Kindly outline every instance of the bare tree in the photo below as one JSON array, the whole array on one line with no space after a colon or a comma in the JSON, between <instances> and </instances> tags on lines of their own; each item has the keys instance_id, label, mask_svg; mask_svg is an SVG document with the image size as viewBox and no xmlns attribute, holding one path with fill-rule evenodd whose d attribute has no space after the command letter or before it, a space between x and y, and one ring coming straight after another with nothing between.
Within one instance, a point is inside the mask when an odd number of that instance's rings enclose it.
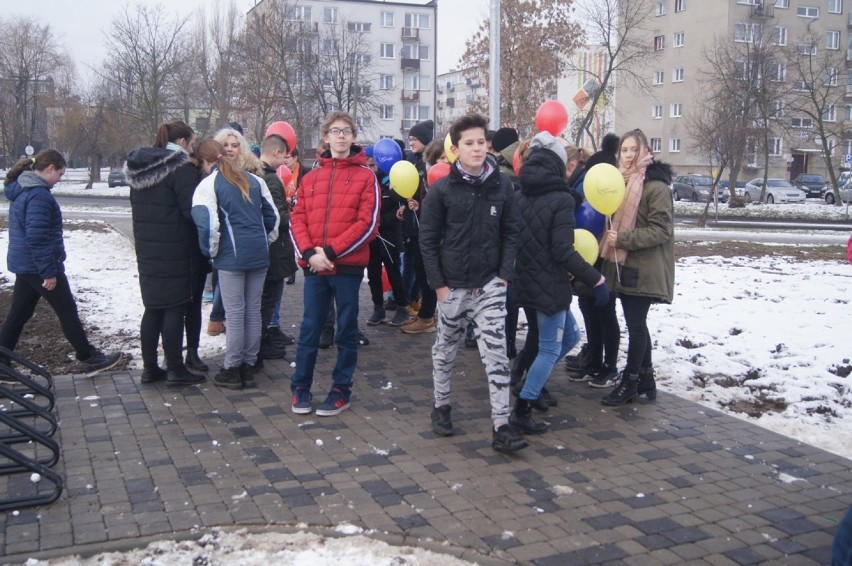
<instances>
[{"instance_id":1,"label":"bare tree","mask_svg":"<svg viewBox=\"0 0 852 566\"><path fill-rule=\"evenodd\" d=\"M48 24L41 24L33 18L16 18L1 22L3 29L15 31L0 35L0 132L4 145L4 153L13 160L23 153L25 146L31 145L38 151L48 144L47 119L47 106L54 93L56 84L55 77L71 68L71 64L60 48Z\"/></svg>"},{"instance_id":2,"label":"bare tree","mask_svg":"<svg viewBox=\"0 0 852 566\"><path fill-rule=\"evenodd\" d=\"M597 148L597 140L591 126L600 119L601 115L612 103L615 83L630 84L637 93L646 93L649 87L644 70L657 55L649 38L654 4L651 0L579 0L579 20L583 22L584 42L593 52L602 54L602 65L587 65L567 58L567 68L579 75L586 95L586 101L581 112L573 117L572 126L575 144L579 146L585 133Z\"/></svg>"},{"instance_id":3,"label":"bare tree","mask_svg":"<svg viewBox=\"0 0 852 566\"><path fill-rule=\"evenodd\" d=\"M543 0L501 0L500 60L501 66L501 83L500 87L501 105L500 114L502 123L513 124L523 135L533 130L535 112L541 103L555 94L557 79L563 75L566 65L566 58L579 44L582 34L580 26L572 20L573 0L554 2ZM489 58L489 33L490 21L485 19L475 34L466 43L466 50L462 58L463 67L469 70L471 77L488 77ZM478 107L481 112L487 109Z\"/></svg>"},{"instance_id":4,"label":"bare tree","mask_svg":"<svg viewBox=\"0 0 852 566\"><path fill-rule=\"evenodd\" d=\"M163 7L159 5L152 7L138 3L135 7L125 7L124 12L113 21L107 39L109 53L102 76L120 90L126 104L124 111L135 120L137 127L153 134L162 120L167 116L172 96L169 86L188 57L186 30L188 19L178 19L165 13Z\"/></svg>"},{"instance_id":5,"label":"bare tree","mask_svg":"<svg viewBox=\"0 0 852 566\"><path fill-rule=\"evenodd\" d=\"M215 110L217 126L226 125L230 120L231 112L235 102L237 83L245 78L237 76L240 41L244 33L244 24L234 1L230 0L224 7L221 1L214 2L212 9L206 5L198 10L197 16L196 43L205 93L210 107Z\"/></svg>"},{"instance_id":6,"label":"bare tree","mask_svg":"<svg viewBox=\"0 0 852 566\"><path fill-rule=\"evenodd\" d=\"M789 47L787 56L793 87L788 97L788 108L792 120L799 120L800 132L807 132L808 125L811 129L813 140L820 150L834 193L836 204L841 205L836 167L833 160L834 149L842 142L844 131L844 120L836 118L838 113L844 107L845 85L840 86L841 69L845 69L847 52L840 50L839 35L837 39L838 43L834 48L820 48L824 41L824 36L811 31L798 39L795 45Z\"/></svg>"}]
</instances>

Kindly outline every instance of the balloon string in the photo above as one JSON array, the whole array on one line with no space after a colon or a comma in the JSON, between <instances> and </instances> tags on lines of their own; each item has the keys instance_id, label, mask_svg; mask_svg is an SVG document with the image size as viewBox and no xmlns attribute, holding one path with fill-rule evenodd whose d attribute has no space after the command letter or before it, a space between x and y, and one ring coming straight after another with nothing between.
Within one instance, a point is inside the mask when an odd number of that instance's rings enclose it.
<instances>
[{"instance_id":1,"label":"balloon string","mask_svg":"<svg viewBox=\"0 0 852 566\"><path fill-rule=\"evenodd\" d=\"M393 258L388 248L389 244L392 247L396 247L395 245L381 236L379 234L378 238L384 247L387 254L390 259L391 264L394 264Z\"/></svg>"},{"instance_id":2,"label":"balloon string","mask_svg":"<svg viewBox=\"0 0 852 566\"><path fill-rule=\"evenodd\" d=\"M615 263L617 278L617 282L621 283L620 269L619 260L619 251L614 245L612 246L614 253L615 259ZM612 230L612 215L606 217L609 226L609 230Z\"/></svg>"}]
</instances>

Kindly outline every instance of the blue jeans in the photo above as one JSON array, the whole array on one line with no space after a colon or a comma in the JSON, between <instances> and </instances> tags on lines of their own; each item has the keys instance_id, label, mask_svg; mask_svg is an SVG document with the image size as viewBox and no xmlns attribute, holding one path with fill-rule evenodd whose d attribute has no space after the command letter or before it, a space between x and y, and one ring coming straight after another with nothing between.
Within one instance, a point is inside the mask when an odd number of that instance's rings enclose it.
<instances>
[{"instance_id":1,"label":"blue jeans","mask_svg":"<svg viewBox=\"0 0 852 566\"><path fill-rule=\"evenodd\" d=\"M552 371L557 362L569 352L578 343L580 335L576 321L570 310L564 310L551 315L537 312L537 318L539 337L539 348L538 353L528 372L524 386L519 397L526 400L534 400L538 398Z\"/></svg>"},{"instance_id":2,"label":"blue jeans","mask_svg":"<svg viewBox=\"0 0 852 566\"><path fill-rule=\"evenodd\" d=\"M349 392L357 360L358 339L359 291L363 275L310 275L305 277L304 290L304 313L296 353L296 368L291 380L291 390L295 391L297 387L310 390L313 382L313 376L321 333L332 298L336 301L337 326L335 341L338 348L338 357L332 373L333 385Z\"/></svg>"}]
</instances>

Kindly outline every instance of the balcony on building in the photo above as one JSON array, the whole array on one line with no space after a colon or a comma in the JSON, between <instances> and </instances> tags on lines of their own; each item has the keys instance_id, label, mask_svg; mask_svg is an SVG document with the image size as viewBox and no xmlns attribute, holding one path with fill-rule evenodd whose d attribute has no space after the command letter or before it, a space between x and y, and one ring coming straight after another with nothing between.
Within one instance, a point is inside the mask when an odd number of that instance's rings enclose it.
<instances>
[{"instance_id":1,"label":"balcony on building","mask_svg":"<svg viewBox=\"0 0 852 566\"><path fill-rule=\"evenodd\" d=\"M455 98L447 98L446 101L446 106L449 108L454 108L455 106Z\"/></svg>"},{"instance_id":2,"label":"balcony on building","mask_svg":"<svg viewBox=\"0 0 852 566\"><path fill-rule=\"evenodd\" d=\"M763 19L774 18L774 4L764 0L763 1L751 6L751 17L755 19Z\"/></svg>"},{"instance_id":3,"label":"balcony on building","mask_svg":"<svg viewBox=\"0 0 852 566\"><path fill-rule=\"evenodd\" d=\"M403 89L402 92L402 101L407 102L412 102L419 101L420 97L418 92L420 91Z\"/></svg>"},{"instance_id":4,"label":"balcony on building","mask_svg":"<svg viewBox=\"0 0 852 566\"><path fill-rule=\"evenodd\" d=\"M419 28L403 27L401 35L402 40L407 41L415 41L419 40Z\"/></svg>"},{"instance_id":5,"label":"balcony on building","mask_svg":"<svg viewBox=\"0 0 852 566\"><path fill-rule=\"evenodd\" d=\"M401 70L405 71L408 70L413 70L420 71L420 59L415 59L401 58Z\"/></svg>"}]
</instances>

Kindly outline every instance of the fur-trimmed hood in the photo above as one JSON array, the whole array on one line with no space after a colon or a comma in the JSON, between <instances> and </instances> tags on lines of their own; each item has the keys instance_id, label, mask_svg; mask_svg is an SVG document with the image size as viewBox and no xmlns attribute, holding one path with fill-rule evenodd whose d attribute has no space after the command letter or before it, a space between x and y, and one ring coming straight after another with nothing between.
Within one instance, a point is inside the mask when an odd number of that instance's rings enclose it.
<instances>
[{"instance_id":1,"label":"fur-trimmed hood","mask_svg":"<svg viewBox=\"0 0 852 566\"><path fill-rule=\"evenodd\" d=\"M124 169L127 181L131 188L139 190L155 186L180 167L190 162L189 156L183 151L176 151L160 148L145 147L134 150L128 156Z\"/></svg>"},{"instance_id":2,"label":"fur-trimmed hood","mask_svg":"<svg viewBox=\"0 0 852 566\"><path fill-rule=\"evenodd\" d=\"M656 181L661 181L668 185L670 185L674 176L674 172L670 164L658 161L654 161L647 167L645 175L645 182Z\"/></svg>"}]
</instances>

